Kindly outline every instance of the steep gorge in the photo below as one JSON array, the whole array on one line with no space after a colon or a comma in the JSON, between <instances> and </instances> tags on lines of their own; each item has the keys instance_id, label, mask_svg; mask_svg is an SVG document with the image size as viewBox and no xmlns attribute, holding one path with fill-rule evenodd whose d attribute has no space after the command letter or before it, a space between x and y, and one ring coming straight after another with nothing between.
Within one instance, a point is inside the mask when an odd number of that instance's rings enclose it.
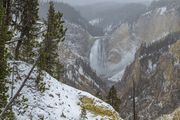
<instances>
[{"instance_id":1,"label":"steep gorge","mask_svg":"<svg viewBox=\"0 0 180 120\"><path fill-rule=\"evenodd\" d=\"M121 79L122 74L124 71L127 65L128 65L134 60L134 56L136 51L140 46L143 43L151 44L152 43L156 41L157 41L170 33L172 33L180 30L180 22L178 10L179 6L178 4L174 5L172 1L172 4L169 4L165 6L152 9L145 13L140 16L138 20L133 22L133 24L129 24L125 22L120 24L120 28L119 26L116 30L114 30L112 34L108 35L104 48L100 48L106 52L107 53L96 53L99 54L103 54L107 57L104 59L98 59L98 62L97 61L96 56L94 56L94 59L96 59L96 63L100 63L107 67L104 67L97 65L94 68L92 63L92 68L106 78L113 81L120 81ZM94 46L96 46L97 42L95 42L93 47L91 49L95 48ZM91 55L90 60L91 62L93 58ZM104 72L105 69L108 72Z\"/></svg>"},{"instance_id":2,"label":"steep gorge","mask_svg":"<svg viewBox=\"0 0 180 120\"><path fill-rule=\"evenodd\" d=\"M135 81L135 93L136 116L138 120L152 120L157 118L163 120L168 117L159 117L167 114L174 115L173 120L179 120L180 117L178 112L175 116L173 112L174 111L179 109L180 103L180 95L179 97L180 89L180 64L179 60L180 50L179 51L180 45L180 19L179 12L180 4L177 4L175 0L162 6L156 7L141 15L137 21L133 24L123 23L112 33L107 41L105 49L106 60L103 59L104 66L106 66L106 72L104 75L102 72L101 76L113 81L119 81L115 85L118 90L119 96L121 100L120 113L123 119L129 120L133 120L133 100L132 96L133 86L133 81ZM97 66L93 68L99 72L101 72L100 70L104 71L103 67L101 67ZM99 61L100 64L103 61Z\"/></svg>"}]
</instances>

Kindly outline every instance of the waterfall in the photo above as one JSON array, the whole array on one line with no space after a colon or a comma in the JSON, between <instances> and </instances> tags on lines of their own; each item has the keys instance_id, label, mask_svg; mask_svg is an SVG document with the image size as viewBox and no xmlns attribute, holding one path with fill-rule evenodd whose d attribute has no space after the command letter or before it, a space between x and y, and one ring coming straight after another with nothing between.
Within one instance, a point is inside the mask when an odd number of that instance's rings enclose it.
<instances>
[{"instance_id":1,"label":"waterfall","mask_svg":"<svg viewBox=\"0 0 180 120\"><path fill-rule=\"evenodd\" d=\"M103 76L101 77L107 78L112 81L116 81L120 80L123 75L124 72L127 65L128 65L134 60L134 56L136 51L137 46L133 42L129 42L128 45L132 46L130 47L125 44L126 43L121 43L128 47L120 46L116 48L113 48L109 49L109 44L108 40L111 40L106 36L103 37L100 37L96 38L96 40L91 48L89 58L91 68L96 72L98 76ZM113 61L114 57L111 57L112 54L117 55L118 55L121 57L117 63L110 62L111 58ZM114 50L114 53L111 53L107 51L111 51ZM113 54L116 53L118 54ZM111 54L108 54L109 53Z\"/></svg>"},{"instance_id":2,"label":"waterfall","mask_svg":"<svg viewBox=\"0 0 180 120\"><path fill-rule=\"evenodd\" d=\"M104 42L105 40L101 38L97 38L95 42L94 43L94 44L91 49L90 56L90 64L91 68L93 68L95 70L98 75L102 75L106 74L106 57L105 46L105 42Z\"/></svg>"}]
</instances>

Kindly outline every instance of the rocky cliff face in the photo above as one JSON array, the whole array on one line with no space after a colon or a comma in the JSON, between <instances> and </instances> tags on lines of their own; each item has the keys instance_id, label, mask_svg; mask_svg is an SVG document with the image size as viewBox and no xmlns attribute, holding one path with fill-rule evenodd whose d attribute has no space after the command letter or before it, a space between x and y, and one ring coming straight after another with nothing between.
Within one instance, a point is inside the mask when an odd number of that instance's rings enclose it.
<instances>
[{"instance_id":1,"label":"rocky cliff face","mask_svg":"<svg viewBox=\"0 0 180 120\"><path fill-rule=\"evenodd\" d=\"M66 22L66 26L68 29L66 33L66 39L64 43L66 46L68 48L74 53L87 59L92 45L94 41L94 38L85 30L79 25L78 25L71 23Z\"/></svg>"},{"instance_id":2,"label":"rocky cliff face","mask_svg":"<svg viewBox=\"0 0 180 120\"><path fill-rule=\"evenodd\" d=\"M179 85L180 87L180 66L179 57L180 53L179 49L180 43L180 33L178 32L176 33L170 34L164 38L150 45L141 45L136 54L134 62L129 66L127 68L121 82L117 83L117 87L119 91L119 96L121 97L121 101L123 101L121 105L121 116L129 120L132 119L132 112L133 103L132 100L133 81L135 81L135 90L136 110L137 118L140 120L154 119L164 114L168 114L173 112L177 108L180 106L180 95L179 97L180 90Z\"/></svg>"},{"instance_id":3,"label":"rocky cliff face","mask_svg":"<svg viewBox=\"0 0 180 120\"><path fill-rule=\"evenodd\" d=\"M141 42L144 42L151 43L155 41L160 39L161 37L165 36L170 33L175 32L179 30L180 30L180 22L178 14L177 9L179 6L171 5L173 6L165 6L151 10L141 16L139 20L137 22L135 26L135 32Z\"/></svg>"}]
</instances>

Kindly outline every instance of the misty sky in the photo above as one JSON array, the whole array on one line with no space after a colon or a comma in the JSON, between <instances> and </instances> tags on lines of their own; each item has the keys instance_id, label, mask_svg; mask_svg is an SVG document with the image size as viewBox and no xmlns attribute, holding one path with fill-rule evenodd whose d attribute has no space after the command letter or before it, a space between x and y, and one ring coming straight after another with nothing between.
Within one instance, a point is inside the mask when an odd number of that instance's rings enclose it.
<instances>
[{"instance_id":1,"label":"misty sky","mask_svg":"<svg viewBox=\"0 0 180 120\"><path fill-rule=\"evenodd\" d=\"M72 5L82 5L93 4L94 3L107 1L108 2L124 2L122 3L127 2L143 2L148 1L146 2L150 2L153 0L54 0L57 1L66 2Z\"/></svg>"}]
</instances>

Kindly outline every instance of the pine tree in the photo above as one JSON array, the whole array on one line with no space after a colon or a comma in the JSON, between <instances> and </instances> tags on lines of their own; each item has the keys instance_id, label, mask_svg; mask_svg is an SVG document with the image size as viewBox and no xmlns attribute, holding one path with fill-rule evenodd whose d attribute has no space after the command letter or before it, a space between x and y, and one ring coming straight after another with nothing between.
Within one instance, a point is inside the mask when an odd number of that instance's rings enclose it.
<instances>
[{"instance_id":1,"label":"pine tree","mask_svg":"<svg viewBox=\"0 0 180 120\"><path fill-rule=\"evenodd\" d=\"M59 72L58 74L60 67L58 52L58 46L59 42L60 42L64 41L65 37L66 28L65 30L63 25L64 21L62 19L63 14L59 12L56 12L54 6L53 2L50 2L49 5L50 5L48 13L47 27L47 31L45 35L44 36L45 40L44 38L42 49L40 51L40 62L39 67L44 70L50 74L54 77L57 78L59 77Z\"/></svg>"},{"instance_id":2,"label":"pine tree","mask_svg":"<svg viewBox=\"0 0 180 120\"><path fill-rule=\"evenodd\" d=\"M38 73L35 81L36 83L37 90L41 92L42 93L46 90L45 86L46 84L43 80L44 78L43 77L44 75L42 70L38 67L37 73Z\"/></svg>"},{"instance_id":3,"label":"pine tree","mask_svg":"<svg viewBox=\"0 0 180 120\"><path fill-rule=\"evenodd\" d=\"M11 35L9 31L8 30L7 20L6 9L8 9L2 6L5 4L2 0L0 2L0 113L1 113L3 108L4 108L7 103L8 96L7 95L8 87L6 87L7 81L6 76L7 78L8 73L7 58L7 51L5 45L6 42L11 39ZM5 120L13 120L13 114L10 108L6 113L4 117Z\"/></svg>"},{"instance_id":4,"label":"pine tree","mask_svg":"<svg viewBox=\"0 0 180 120\"><path fill-rule=\"evenodd\" d=\"M87 115L86 111L87 110L83 107L81 111L80 120L87 120L87 116L85 115Z\"/></svg>"},{"instance_id":5,"label":"pine tree","mask_svg":"<svg viewBox=\"0 0 180 120\"><path fill-rule=\"evenodd\" d=\"M64 70L64 66L62 64L58 63L56 66L56 74L55 78L58 80L60 80L63 76ZM59 60L58 59L58 61L59 61Z\"/></svg>"},{"instance_id":6,"label":"pine tree","mask_svg":"<svg viewBox=\"0 0 180 120\"><path fill-rule=\"evenodd\" d=\"M112 86L108 94L107 99L107 103L109 103L118 113L120 109L120 99L118 98L116 88L113 86Z\"/></svg>"},{"instance_id":7,"label":"pine tree","mask_svg":"<svg viewBox=\"0 0 180 120\"><path fill-rule=\"evenodd\" d=\"M18 25L16 26L19 26L18 29L21 34L20 37L20 39L17 44L15 51L15 58L16 60L20 59L31 63L32 61L32 59L35 55L35 51L33 51L33 49L36 45L36 43L35 39L37 38L36 34L38 30L37 27L37 23L36 25L38 18L38 9L39 3L38 5L38 0L25 0L21 1L17 0L19 4L16 8L19 13L20 16L19 19L21 22L17 23Z\"/></svg>"},{"instance_id":8,"label":"pine tree","mask_svg":"<svg viewBox=\"0 0 180 120\"><path fill-rule=\"evenodd\" d=\"M96 97L103 100L103 97L100 91L97 91L95 95Z\"/></svg>"}]
</instances>

